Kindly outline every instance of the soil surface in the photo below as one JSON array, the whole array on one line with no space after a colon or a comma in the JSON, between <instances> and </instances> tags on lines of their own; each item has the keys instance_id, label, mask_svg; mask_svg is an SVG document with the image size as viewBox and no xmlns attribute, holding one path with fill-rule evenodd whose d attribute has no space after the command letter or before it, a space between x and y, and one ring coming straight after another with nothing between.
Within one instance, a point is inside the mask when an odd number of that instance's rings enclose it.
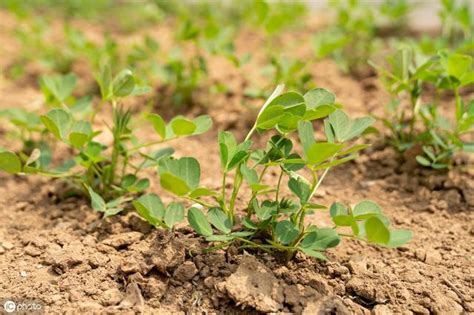
<instances>
[{"instance_id":1,"label":"soil surface","mask_svg":"<svg viewBox=\"0 0 474 315\"><path fill-rule=\"evenodd\" d=\"M410 243L396 250L372 246L351 240L344 240L341 245L328 251L329 263L299 255L288 265L264 253L252 251L241 251L236 248L205 253L206 243L184 224L172 232L153 229L132 211L104 220L83 199L63 197L66 183L42 178L0 175L0 302L7 300L36 300L44 304L46 313L216 313L245 314L286 312L301 314L453 314L474 313L474 266L473 262L474 214L474 170L461 167L442 173L421 169L380 142L365 151L357 161L335 168L320 189L315 201L327 205L335 201L354 203L364 199L371 199L379 203L396 228L412 229L414 237ZM173 143L177 156L195 155L201 163L203 186L218 188L220 174L214 170L219 161L216 139L216 129L232 130L242 137L251 122L258 107L247 104L242 92L238 90L235 94L216 97L210 106L192 108L186 115L208 112L215 121L215 130L204 135ZM362 82L341 74L330 60L309 66L309 70L317 84L334 92L349 114L355 117L379 110L387 98L378 83L370 78ZM38 88L28 84L17 84L1 79L0 84L0 109L15 106L33 109L40 108L42 98ZM311 219L320 226L329 225L326 213L317 213ZM242 79L217 68L220 77L235 77L236 87L245 85ZM1 40L14 45L5 29L0 32ZM155 174L151 173L153 191L160 193ZM0 145L15 148L15 144L6 138L1 140ZM459 157L458 164L462 165L473 157ZM276 174L269 173L267 180L276 180ZM142 136L148 138L150 133L143 129ZM162 195L165 202L172 200L170 196ZM0 135L6 130L0 126Z\"/></svg>"}]
</instances>

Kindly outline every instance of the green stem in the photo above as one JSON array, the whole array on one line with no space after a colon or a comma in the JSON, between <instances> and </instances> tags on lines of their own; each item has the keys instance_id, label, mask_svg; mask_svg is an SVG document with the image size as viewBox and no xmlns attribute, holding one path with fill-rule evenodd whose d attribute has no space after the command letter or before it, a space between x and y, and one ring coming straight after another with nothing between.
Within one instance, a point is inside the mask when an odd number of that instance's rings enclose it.
<instances>
[{"instance_id":1,"label":"green stem","mask_svg":"<svg viewBox=\"0 0 474 315\"><path fill-rule=\"evenodd\" d=\"M115 178L115 173L118 159L119 153L119 144L120 140L115 137L114 138L114 142L112 151L111 166L109 178L108 182L108 186L109 186L113 185Z\"/></svg>"},{"instance_id":2,"label":"green stem","mask_svg":"<svg viewBox=\"0 0 474 315\"><path fill-rule=\"evenodd\" d=\"M194 198L189 196L185 196L184 198L199 204L205 207L210 208L216 207L215 205L208 203L199 199Z\"/></svg>"},{"instance_id":3,"label":"green stem","mask_svg":"<svg viewBox=\"0 0 474 315\"><path fill-rule=\"evenodd\" d=\"M129 157L127 156L129 155L126 155L123 160L122 171L121 175L121 179L122 181L125 176L126 171Z\"/></svg>"},{"instance_id":4,"label":"green stem","mask_svg":"<svg viewBox=\"0 0 474 315\"><path fill-rule=\"evenodd\" d=\"M239 240L247 244L248 244L252 247L258 248L261 249L266 252L270 254L272 253L270 249L268 248L272 248L274 247L270 245L266 245L258 244L256 243L243 238L236 238L236 240ZM249 247L248 245L247 247Z\"/></svg>"},{"instance_id":5,"label":"green stem","mask_svg":"<svg viewBox=\"0 0 474 315\"><path fill-rule=\"evenodd\" d=\"M414 131L417 118L417 111L419 103L419 97L411 97L411 106L412 116L410 120L409 131L410 142L414 137Z\"/></svg>"},{"instance_id":6,"label":"green stem","mask_svg":"<svg viewBox=\"0 0 474 315\"><path fill-rule=\"evenodd\" d=\"M96 116L101 109L104 103L102 100L98 105L96 110L93 111L91 115L91 124L93 127L95 120Z\"/></svg>"},{"instance_id":7,"label":"green stem","mask_svg":"<svg viewBox=\"0 0 474 315\"><path fill-rule=\"evenodd\" d=\"M278 211L279 209L279 195L281 183L283 177L283 173L284 175L283 169L281 169L277 184L276 191L275 199L277 203Z\"/></svg>"},{"instance_id":8,"label":"green stem","mask_svg":"<svg viewBox=\"0 0 474 315\"><path fill-rule=\"evenodd\" d=\"M227 171L224 171L223 174L222 182L221 193L221 197L223 206L225 207L226 203L226 185L227 175Z\"/></svg>"},{"instance_id":9,"label":"green stem","mask_svg":"<svg viewBox=\"0 0 474 315\"><path fill-rule=\"evenodd\" d=\"M458 124L459 122L462 117L463 113L463 107L461 98L459 94L459 88L455 88L454 93L455 93L456 111L456 124L457 122L456 130L458 126Z\"/></svg>"},{"instance_id":10,"label":"green stem","mask_svg":"<svg viewBox=\"0 0 474 315\"><path fill-rule=\"evenodd\" d=\"M155 145L160 144L173 140L177 139L177 137L172 137L174 138L164 139L158 140L147 143L141 144L131 148L128 151L129 154L135 153L135 151L137 151L143 148Z\"/></svg>"},{"instance_id":11,"label":"green stem","mask_svg":"<svg viewBox=\"0 0 474 315\"><path fill-rule=\"evenodd\" d=\"M241 187L242 181L242 175L240 169L240 167L237 167L236 173L234 181L234 185L230 201L229 208L230 213L231 217L233 223L235 219L234 214L235 202L238 195L238 193Z\"/></svg>"}]
</instances>

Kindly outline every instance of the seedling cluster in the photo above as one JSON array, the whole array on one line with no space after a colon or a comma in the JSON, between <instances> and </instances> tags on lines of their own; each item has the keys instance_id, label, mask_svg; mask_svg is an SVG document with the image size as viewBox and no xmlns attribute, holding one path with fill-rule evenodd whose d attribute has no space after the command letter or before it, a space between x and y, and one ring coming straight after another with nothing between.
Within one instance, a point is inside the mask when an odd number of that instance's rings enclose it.
<instances>
[{"instance_id":1,"label":"seedling cluster","mask_svg":"<svg viewBox=\"0 0 474 315\"><path fill-rule=\"evenodd\" d=\"M439 169L452 166L454 154L459 151L474 153L474 145L469 137L473 130L474 124L474 99L466 100L460 95L460 90L474 82L474 73L471 56L445 51L441 51L427 60L416 60L413 50L409 48L402 48L392 56L388 57L389 68L375 66L380 73L393 97L393 99L386 108L387 113L382 120L391 132L390 141L399 151L414 150L418 163L424 166ZM455 109L455 117L447 117L439 110L440 96L447 92L453 93L454 97L451 107ZM435 89L436 99L427 99L427 95L431 93L430 89Z\"/></svg>"},{"instance_id":2,"label":"seedling cluster","mask_svg":"<svg viewBox=\"0 0 474 315\"><path fill-rule=\"evenodd\" d=\"M81 191L91 198L93 208L108 216L116 214L124 209L124 203L131 200L133 196L146 190L150 183L148 178L142 176L143 170L157 165L161 159L174 153L171 148L162 148L151 153L144 153L143 149L183 137L205 133L211 126L210 116L204 115L193 119L177 116L167 123L157 114L148 114L146 119L156 132L156 140L143 143L134 135L136 127L133 121L131 111L125 108L121 101L126 97L140 95L149 91L148 87L138 85L131 70L123 70L113 78L109 67L103 67L97 78L102 97L97 107L92 106L91 98L85 97L77 99L72 96L76 83L75 75L57 76L46 76L42 78L41 83L45 98L51 109L44 114L39 114L17 109L3 110L0 115L6 117L16 127L23 142L23 148L16 152L5 149L0 150L0 169L13 174L35 174L58 178L68 178ZM96 129L97 116L106 110L112 113L112 125L105 124L101 129ZM72 157L58 165L53 164L52 153L58 150L72 153ZM99 139L106 133L111 134L112 142L108 143Z\"/></svg>"}]
</instances>

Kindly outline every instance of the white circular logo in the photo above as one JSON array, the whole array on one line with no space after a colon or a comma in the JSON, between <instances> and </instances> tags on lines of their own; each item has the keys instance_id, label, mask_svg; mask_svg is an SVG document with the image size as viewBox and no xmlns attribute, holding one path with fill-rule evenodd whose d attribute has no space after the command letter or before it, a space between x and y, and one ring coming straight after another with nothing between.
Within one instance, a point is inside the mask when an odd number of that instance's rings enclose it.
<instances>
[{"instance_id":1,"label":"white circular logo","mask_svg":"<svg viewBox=\"0 0 474 315\"><path fill-rule=\"evenodd\" d=\"M3 304L4 308L7 313L11 313L15 311L16 310L16 306L15 302L8 300Z\"/></svg>"}]
</instances>

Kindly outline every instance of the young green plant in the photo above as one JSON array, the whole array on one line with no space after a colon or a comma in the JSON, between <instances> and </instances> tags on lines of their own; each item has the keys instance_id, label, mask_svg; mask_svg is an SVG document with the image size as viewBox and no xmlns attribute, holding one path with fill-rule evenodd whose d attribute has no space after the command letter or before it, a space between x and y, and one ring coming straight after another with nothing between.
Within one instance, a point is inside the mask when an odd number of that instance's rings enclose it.
<instances>
[{"instance_id":1,"label":"young green plant","mask_svg":"<svg viewBox=\"0 0 474 315\"><path fill-rule=\"evenodd\" d=\"M158 170L161 186L177 196L195 203L187 212L187 219L192 228L207 240L216 244L211 248L221 248L236 242L242 248L257 248L270 253L282 253L290 260L297 251L325 260L324 251L337 245L342 237L350 237L393 248L403 244L411 238L411 233L403 230L390 230L389 221L383 214L380 207L372 201L362 201L352 207L335 202L329 209L333 224L329 227L308 222L307 216L314 211L325 210L325 206L315 203L313 199L331 168L354 159L359 151L369 146L365 144L353 144L353 140L362 134L375 120L369 117L350 119L337 105L333 94L322 88L311 90L303 95L296 92L282 93L283 86L279 86L266 101L259 113L253 126L243 141L239 142L232 133L223 131L218 137L222 176L221 189L213 190L200 185L201 172L199 163L194 157L164 158L159 163ZM312 121L323 119L326 140L315 140ZM255 148L251 139L255 132L264 134L273 133L263 148ZM154 215L155 211L150 207L141 207L142 216L149 221L161 219ZM302 152L295 151L293 133L297 133ZM276 180L266 181L266 175L273 169L278 175ZM283 194L285 183L292 195Z\"/></svg>"},{"instance_id":2,"label":"young green plant","mask_svg":"<svg viewBox=\"0 0 474 315\"><path fill-rule=\"evenodd\" d=\"M385 117L381 118L391 133L389 139L391 144L400 151L413 150L416 154L416 159L421 165L437 169L451 167L454 154L459 151L474 152L474 145L468 135L473 132L474 120L474 99L466 102L461 95L461 90L474 83L474 73L471 56L448 52L444 50L439 52L427 60L423 60L409 47L399 49L394 55L388 57L388 69L374 65L380 74L393 98L386 109ZM439 100L441 95L447 91L455 96L451 98L453 118L443 116L440 110ZM435 97L426 102L434 89Z\"/></svg>"},{"instance_id":3,"label":"young green plant","mask_svg":"<svg viewBox=\"0 0 474 315\"><path fill-rule=\"evenodd\" d=\"M157 114L151 113L147 115L147 120L156 132L157 138L148 142L139 141L136 134L131 111L124 108L122 100L126 97L143 94L149 91L148 87L138 85L135 77L130 70L124 70L115 76L112 75L109 67L103 67L97 78L103 100L95 107L90 109L85 116L84 111L76 111L76 103L67 101L71 96L75 83L74 76L58 77L43 77L42 83L45 96L55 107L43 115L13 110L7 111L5 115L21 130L20 134L29 135L37 130L40 135L39 141L27 141L32 144L17 152L1 148L0 157L0 170L16 174L37 174L51 177L68 179L92 199L92 207L108 216L123 210L123 203L130 200L130 196L141 193L149 187L149 179L142 176L143 170L157 165L160 160L172 154L173 150L169 147L161 148L151 153L145 153L143 149L155 146L180 138L205 133L211 126L211 119L205 115L193 119L177 116L167 123ZM56 167L52 167L51 152L64 147L73 155ZM104 122L105 127L97 130L97 116L104 106L111 106L112 122ZM107 132L111 134L111 143L101 140L101 135ZM179 206L172 204L171 208L179 212ZM168 224L174 220L167 219Z\"/></svg>"}]
</instances>

